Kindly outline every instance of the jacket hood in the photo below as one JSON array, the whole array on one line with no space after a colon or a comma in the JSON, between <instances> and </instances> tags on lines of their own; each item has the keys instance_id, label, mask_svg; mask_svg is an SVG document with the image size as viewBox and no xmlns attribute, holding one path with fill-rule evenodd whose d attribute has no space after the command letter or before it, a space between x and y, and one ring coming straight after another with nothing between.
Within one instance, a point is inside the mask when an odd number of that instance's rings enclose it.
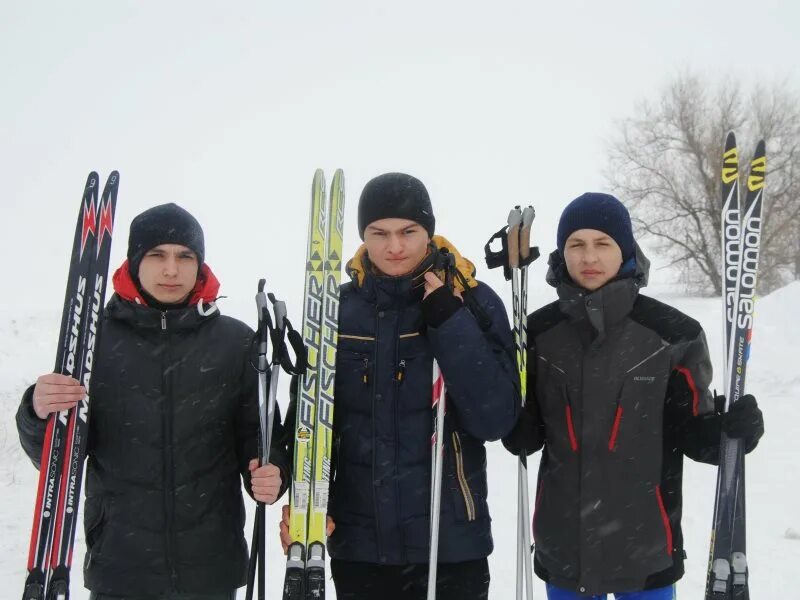
<instances>
[{"instance_id":1,"label":"jacket hood","mask_svg":"<svg viewBox=\"0 0 800 600\"><path fill-rule=\"evenodd\" d=\"M560 252L556 250L549 257L549 269L545 280L556 289L559 297L559 307L562 313L568 316L572 321L579 322L587 321L593 332L593 343L599 345L605 340L608 328L623 320L631 311L641 288L647 286L650 263L637 243L634 258L622 266L620 274L597 290L590 291L580 287L571 280Z\"/></svg>"},{"instance_id":2,"label":"jacket hood","mask_svg":"<svg viewBox=\"0 0 800 600\"><path fill-rule=\"evenodd\" d=\"M633 279L639 289L647 286L649 279L650 262L638 244L635 244L634 257L631 264L625 263L621 268L620 273L605 286L614 282L626 279ZM548 262L549 267L546 277L547 283L557 289L564 284L578 287L572 280L568 273L563 257L559 251L555 250L549 255Z\"/></svg>"},{"instance_id":3,"label":"jacket hood","mask_svg":"<svg viewBox=\"0 0 800 600\"><path fill-rule=\"evenodd\" d=\"M351 259L347 262L346 270L354 283L358 287L363 287L368 276L384 279L401 279L408 278L416 281L414 287L421 284L416 282L423 278L425 273L433 268L432 261L426 260L433 255L430 251L426 257L412 273L396 277L390 277L379 274L370 263L365 244L362 244ZM469 288L473 288L478 285L475 275L476 270L474 264L468 259L462 256L452 243L442 236L436 235L431 239L432 249L447 249L455 258L456 269L463 275ZM463 292L465 288L459 278L454 278L454 285L458 291ZM441 271L436 274L441 275Z\"/></svg>"},{"instance_id":4,"label":"jacket hood","mask_svg":"<svg viewBox=\"0 0 800 600\"><path fill-rule=\"evenodd\" d=\"M405 305L421 301L424 294L424 274L434 268L435 251L446 248L455 258L455 268L464 279L453 277L454 288L461 292L464 292L464 282L469 289L479 286L475 276L475 265L463 256L444 236L435 235L431 240L428 254L411 273L396 277L384 275L377 271L370 261L366 249L366 245L362 245L348 263L346 269L357 292L374 301L380 308L398 304ZM443 271L434 271L441 278L445 277Z\"/></svg>"},{"instance_id":5,"label":"jacket hood","mask_svg":"<svg viewBox=\"0 0 800 600\"><path fill-rule=\"evenodd\" d=\"M204 263L201 267L198 278L189 300L189 305L203 304L211 303L217 298L220 287L220 283L208 265ZM114 290L121 299L141 305L147 306L146 302L133 280L129 270L129 264L127 260L114 272L113 281Z\"/></svg>"}]
</instances>

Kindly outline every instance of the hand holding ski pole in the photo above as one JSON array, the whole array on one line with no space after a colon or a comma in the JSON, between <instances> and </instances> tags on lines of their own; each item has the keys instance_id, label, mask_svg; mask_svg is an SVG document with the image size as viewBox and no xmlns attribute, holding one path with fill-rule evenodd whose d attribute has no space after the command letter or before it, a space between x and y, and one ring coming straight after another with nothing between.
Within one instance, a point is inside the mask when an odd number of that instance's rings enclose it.
<instances>
[{"instance_id":1,"label":"hand holding ski pole","mask_svg":"<svg viewBox=\"0 0 800 600\"><path fill-rule=\"evenodd\" d=\"M76 406L86 394L86 389L75 379L69 376L57 373L49 373L39 377L34 388L32 401L34 413L41 419L47 419L48 415L52 413L70 409Z\"/></svg>"},{"instance_id":2,"label":"hand holding ski pole","mask_svg":"<svg viewBox=\"0 0 800 600\"><path fill-rule=\"evenodd\" d=\"M291 543L291 538L289 532L289 505L284 505L282 508L282 519L279 525L279 529L281 544L285 555L288 551L288 547ZM335 529L335 523L331 517L327 515L326 520L326 535L331 536Z\"/></svg>"},{"instance_id":3,"label":"hand holding ski pole","mask_svg":"<svg viewBox=\"0 0 800 600\"><path fill-rule=\"evenodd\" d=\"M259 466L259 459L255 458L249 462L248 468L251 474L251 488L255 499L266 504L273 504L277 498L281 488L282 482L282 476L279 468L271 463L264 466Z\"/></svg>"}]
</instances>

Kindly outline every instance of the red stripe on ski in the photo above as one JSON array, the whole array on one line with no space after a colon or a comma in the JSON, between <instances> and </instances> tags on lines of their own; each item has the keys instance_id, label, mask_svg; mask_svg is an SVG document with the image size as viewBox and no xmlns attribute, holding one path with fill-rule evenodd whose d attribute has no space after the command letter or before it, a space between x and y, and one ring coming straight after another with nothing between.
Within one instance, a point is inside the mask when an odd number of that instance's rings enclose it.
<instances>
[{"instance_id":1,"label":"red stripe on ski","mask_svg":"<svg viewBox=\"0 0 800 600\"><path fill-rule=\"evenodd\" d=\"M53 543L51 549L50 565L58 565L60 562L60 558L62 542L62 533L64 517L64 506L66 502L66 498L71 470L70 466L74 436L76 409L71 409L69 413L67 428L67 436L63 453L63 464L61 476L61 480L54 518L54 528Z\"/></svg>"},{"instance_id":2,"label":"red stripe on ski","mask_svg":"<svg viewBox=\"0 0 800 600\"><path fill-rule=\"evenodd\" d=\"M30 543L29 552L28 569L31 570L38 566L45 570L48 565L36 565L36 550L39 545L39 539L43 515L43 502L44 492L47 484L48 476L47 472L52 452L53 433L56 416L54 413L48 420L43 445L43 449L40 464L40 473L33 524L33 528ZM45 562L47 562L47 557L45 554Z\"/></svg>"}]
</instances>

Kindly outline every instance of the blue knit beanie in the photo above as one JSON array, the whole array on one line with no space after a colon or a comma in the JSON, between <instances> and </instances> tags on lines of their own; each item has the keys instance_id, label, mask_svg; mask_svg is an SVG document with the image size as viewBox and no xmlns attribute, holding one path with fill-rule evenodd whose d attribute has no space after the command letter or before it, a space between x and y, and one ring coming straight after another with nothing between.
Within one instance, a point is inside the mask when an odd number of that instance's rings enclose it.
<instances>
[{"instance_id":1,"label":"blue knit beanie","mask_svg":"<svg viewBox=\"0 0 800 600\"><path fill-rule=\"evenodd\" d=\"M568 204L561 216L558 227L557 236L557 247L563 257L566 240L573 232L583 229L592 229L602 231L611 237L621 248L623 263L634 256L635 246L629 212L621 202L613 196L608 194L589 192L580 196Z\"/></svg>"}]
</instances>

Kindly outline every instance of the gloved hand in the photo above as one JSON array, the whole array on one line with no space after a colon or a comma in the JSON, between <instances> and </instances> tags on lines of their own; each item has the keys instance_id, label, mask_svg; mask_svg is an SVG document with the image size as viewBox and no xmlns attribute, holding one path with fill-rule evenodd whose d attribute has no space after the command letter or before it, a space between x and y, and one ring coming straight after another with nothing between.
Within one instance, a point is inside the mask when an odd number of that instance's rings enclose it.
<instances>
[{"instance_id":1,"label":"gloved hand","mask_svg":"<svg viewBox=\"0 0 800 600\"><path fill-rule=\"evenodd\" d=\"M523 455L531 455L542 447L544 443L544 428L539 417L539 412L535 400L530 399L519 415L518 420L513 430L506 436L502 440L503 445L508 451L517 456Z\"/></svg>"},{"instance_id":2,"label":"gloved hand","mask_svg":"<svg viewBox=\"0 0 800 600\"><path fill-rule=\"evenodd\" d=\"M448 289L435 274L429 272L425 274L425 294L422 304L422 310L423 318L428 326L436 328L440 326L463 306L463 300L460 294L456 291L454 292Z\"/></svg>"},{"instance_id":3,"label":"gloved hand","mask_svg":"<svg viewBox=\"0 0 800 600\"><path fill-rule=\"evenodd\" d=\"M728 411L722 415L722 431L730 438L743 439L746 453L751 452L757 445L764 432L764 426L763 415L753 395L746 394L730 406Z\"/></svg>"}]
</instances>

